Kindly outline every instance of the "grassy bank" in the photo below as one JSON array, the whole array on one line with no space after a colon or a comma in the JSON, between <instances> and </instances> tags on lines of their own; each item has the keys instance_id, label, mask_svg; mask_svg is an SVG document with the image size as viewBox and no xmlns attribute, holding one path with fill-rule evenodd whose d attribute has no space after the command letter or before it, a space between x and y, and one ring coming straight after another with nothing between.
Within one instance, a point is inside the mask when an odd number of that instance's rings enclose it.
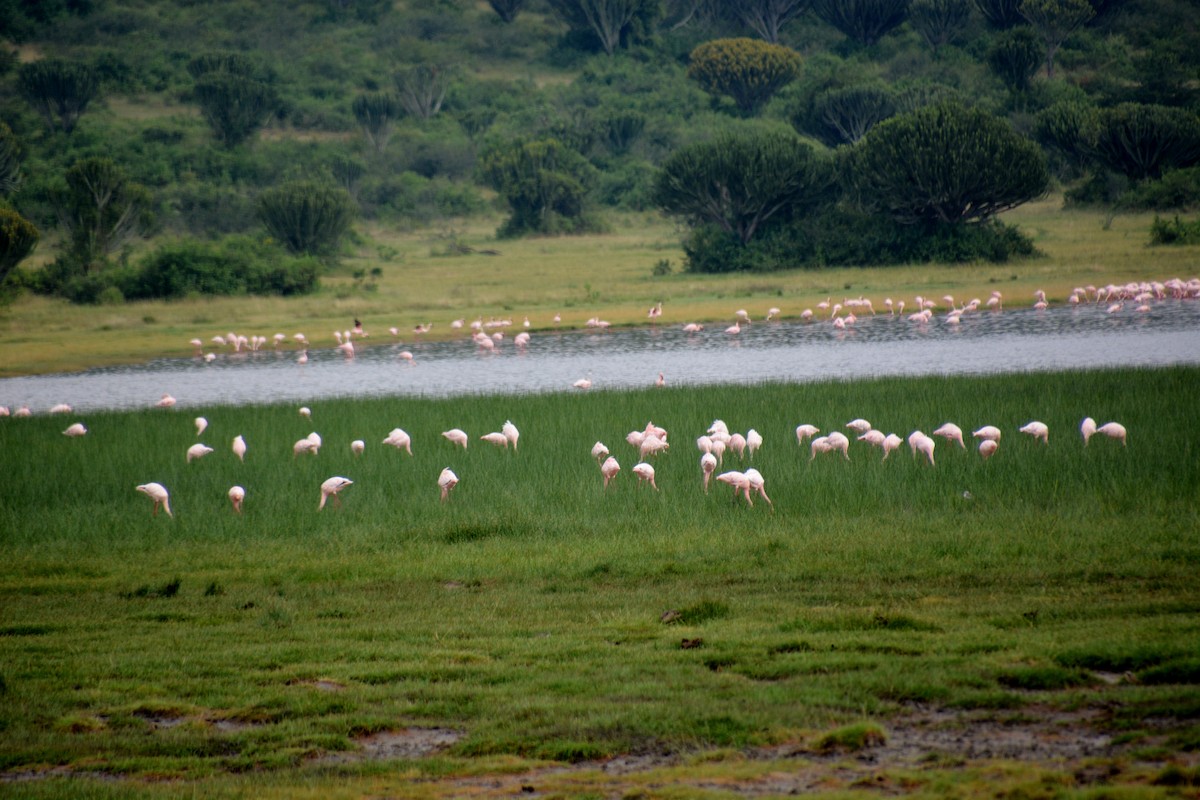
<instances>
[{"instance_id":1,"label":"grassy bank","mask_svg":"<svg viewBox=\"0 0 1200 800\"><path fill-rule=\"evenodd\" d=\"M233 331L244 335L305 332L315 346L333 346L332 330L345 330L358 317L378 339L389 339L386 329L395 325L408 339L415 324L433 323L432 337L452 336L451 320L509 316L519 325L527 315L534 329L553 327L553 315L561 314L565 326L580 326L596 315L616 325L645 323L648 307L663 302L662 324L733 319L733 311L743 307L758 319L777 306L788 319L826 299L867 296L879 310L888 295L912 305L914 296L986 299L994 289L1003 292L1009 305L1031 305L1035 288L1061 303L1075 286L1195 276L1196 247L1148 248L1151 214L1118 216L1106 229L1101 212L1062 210L1060 197L1025 206L1004 217L1030 234L1046 257L1011 264L840 269L747 275L695 275L683 273L679 231L656 214L614 217L610 234L496 242L493 234L498 221L475 221L461 228L406 233L371 228L339 274L326 277L320 293L304 298L235 298L133 303L119 306L76 307L56 300L26 296L0 312L0 376L80 369L101 364L137 362L161 355L190 356L188 341ZM673 275L653 276L652 269L662 259L672 263ZM452 245L466 245L477 252L450 256ZM377 280L369 276L376 267L383 272Z\"/></svg>"},{"instance_id":2,"label":"grassy bank","mask_svg":"<svg viewBox=\"0 0 1200 800\"><path fill-rule=\"evenodd\" d=\"M251 791L239 775L253 769L278 796L401 792L396 781L428 780L427 796L460 796L463 777L630 753L727 753L711 770L721 781L778 767L746 764L729 753L781 744L816 752L822 736L862 722L886 730L917 708L969 711L1006 724L1067 711L1103 710L1098 725L1127 749L1109 762L1111 781L1144 784L1200 745L1197 496L1200 486L1192 397L1200 369L1174 369L534 396L342 401L317 404L309 421L289 406L203 409L214 454L187 465L183 452L196 440L190 412L94 414L83 439L64 438L65 418L7 419L0 426L0 465L9 477L0 514L0 768L9 774L64 766L71 778L19 784L23 794L177 792L142 780L187 780L185 786L233 796ZM831 431L860 416L902 436L952 420L968 431L992 423L1005 433L992 460L939 441L936 467L853 442L849 462L799 449L792 429L803 421ZM776 507L732 503L726 486L703 495L694 440L716 417L741 433L754 426L767 442L754 458ZM453 730L453 742L439 757L378 763L353 760L366 737L413 727ZM671 431L672 448L655 463L660 492L636 485L626 433L652 420ZM1076 429L1084 415L1127 425L1129 446L1098 437L1085 449ZM932 793L944 770L969 784L990 780L963 765L935 763L911 779ZM589 452L596 439L605 442L625 467L607 493ZM353 479L342 508L317 511L318 485L332 474ZM132 488L149 480L170 488L175 518L151 517L149 500ZM509 418L522 429L519 452L499 450L477 440ZM315 429L326 442L318 456L292 459L291 443ZM436 477L448 465L462 478L447 504L439 504ZM413 456L378 444L397 425L413 435ZM1015 430L1035 417L1051 426L1048 448ZM224 494L235 482L247 488L245 515L233 515ZM439 437L452 426L472 434L465 452ZM228 449L238 433L250 444L243 464ZM93 780L113 774L139 779L115 785ZM347 445L357 437L368 443L360 458Z\"/></svg>"}]
</instances>

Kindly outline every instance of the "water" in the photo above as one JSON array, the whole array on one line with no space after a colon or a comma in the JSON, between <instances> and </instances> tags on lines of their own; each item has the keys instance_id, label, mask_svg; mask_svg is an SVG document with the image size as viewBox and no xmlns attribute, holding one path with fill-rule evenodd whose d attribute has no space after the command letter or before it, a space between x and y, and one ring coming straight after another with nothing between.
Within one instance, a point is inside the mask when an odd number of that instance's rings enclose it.
<instances>
[{"instance_id":1,"label":"water","mask_svg":"<svg viewBox=\"0 0 1200 800\"><path fill-rule=\"evenodd\" d=\"M348 360L332 346L309 349L309 363L299 366L294 350L243 353L221 352L210 364L199 358L162 359L139 365L0 380L0 405L27 405L37 414L65 401L78 411L147 408L168 392L184 407L287 401L300 403L338 396L450 396L467 394L571 391L572 382L588 376L596 389L651 386L661 371L670 385L814 380L895 375L980 374L1120 366L1200 364L1200 302L1169 300L1154 304L1149 312L1133 312L1131 303L1115 315L1096 305L969 314L955 327L938 315L926 325L883 314L860 318L853 327L839 331L829 322L756 322L735 336L724 333L725 324L709 325L700 333L686 334L678 324L635 330L538 332L523 352L511 343L517 329L508 329L494 352L482 352L467 337L445 342L382 343L360 348L357 357ZM401 349L415 354L411 364L399 358Z\"/></svg>"}]
</instances>

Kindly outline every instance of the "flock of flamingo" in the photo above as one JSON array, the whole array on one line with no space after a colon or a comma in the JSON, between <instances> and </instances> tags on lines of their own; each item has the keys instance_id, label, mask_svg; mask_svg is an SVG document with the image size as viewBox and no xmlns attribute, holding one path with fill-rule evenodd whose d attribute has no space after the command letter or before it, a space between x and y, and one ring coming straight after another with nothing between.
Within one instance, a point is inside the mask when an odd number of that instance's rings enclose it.
<instances>
[{"instance_id":1,"label":"flock of flamingo","mask_svg":"<svg viewBox=\"0 0 1200 800\"><path fill-rule=\"evenodd\" d=\"M703 491L707 495L712 478L733 488L735 503L740 495L750 507L755 493L774 510L774 505L765 491L765 477L754 467L719 472L728 451L741 461L752 460L765 440L753 427L744 434L730 431L726 423L718 419L696 440ZM640 483L659 491L651 460L669 450L668 431L650 422L642 429L633 430L624 438L638 453L639 460L631 470ZM818 427L804 422L795 428L796 441L802 448L808 441L811 461L825 453L838 453L849 461L850 437L838 429L823 435ZM931 466L935 465L935 436L966 450L965 432L957 425L948 421L928 435L917 429L906 438L914 458L923 456ZM884 434L865 419L856 418L843 426L859 441L881 449L884 460L905 441L895 433ZM1080 431L1085 447L1096 434L1127 444L1127 429L1117 421L1099 425L1089 416L1082 421ZM590 455L597 462L605 492L621 471L620 463L603 442L595 442ZM969 434L978 442L978 454L985 460L997 454L1003 433L997 426L986 425ZM350 478L334 475L320 484L318 512L331 500L335 507L341 507L340 493L354 484ZM498 430L482 435L479 440L495 446L517 450L521 433L509 419ZM159 508L172 517L168 490L161 483L151 482L135 487L153 500L152 515L157 515ZM293 458L317 455L324 443L320 434L313 432L292 444ZM441 502L446 502L460 478L448 466L436 477ZM412 437L402 428L394 428L381 443L412 454ZM1018 431L1049 445L1049 427L1038 420L1020 427ZM442 432L441 436L454 447L467 448L471 437L459 427ZM214 448L199 442L186 448L185 459L190 464L214 452ZM246 488L234 484L227 493L234 512L241 513L246 495ZM234 436L229 449L241 461L245 460L248 448L243 435ZM73 423L62 433L69 437L83 437L88 431L82 423ZM355 457L363 454L367 444L359 438L348 444ZM197 438L209 427L205 417L194 418ZM169 409L175 407L174 399L166 395L157 405ZM300 416L311 418L310 408L300 407Z\"/></svg>"}]
</instances>

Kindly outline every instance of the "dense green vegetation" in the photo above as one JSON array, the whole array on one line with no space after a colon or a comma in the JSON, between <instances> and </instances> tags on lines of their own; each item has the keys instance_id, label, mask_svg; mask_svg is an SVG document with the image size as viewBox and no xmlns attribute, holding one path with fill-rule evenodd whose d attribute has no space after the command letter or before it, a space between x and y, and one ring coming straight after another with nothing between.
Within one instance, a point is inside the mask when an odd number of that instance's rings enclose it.
<instances>
[{"instance_id":1,"label":"dense green vegetation","mask_svg":"<svg viewBox=\"0 0 1200 800\"><path fill-rule=\"evenodd\" d=\"M277 5L228 0L197 5L116 0L44 3L8 0L2 33L9 42L0 61L0 111L19 145L19 183L1 183L13 208L41 231L41 259L63 261L49 280L25 281L46 292L68 287L73 277L142 258L153 240L266 236L259 195L300 178L342 188L354 201L361 221L411 228L493 210L485 186L497 188L512 214L505 235L601 230L603 208L651 210L655 170L674 152L721 135L763 130L814 138L830 149L860 141L881 120L952 97L1008 124L1021 136L1041 130L1042 111L1071 102L1088 124L1040 137L1056 179L1075 187L1071 202L1112 204L1136 195L1138 208L1176 209L1197 203L1196 183L1177 177L1196 163L1197 33L1191 6L1182 0L1025 0L943 0L792 3L713 0L544 0L489 4L452 0L429 3L346 0ZM738 268L777 269L785 267L1009 257L1030 250L996 245L1013 239L960 230L989 221L957 222L833 247L811 233L832 225L843 239L880 221L859 219L839 188L863 177L850 171L817 207L776 217L760 243L736 241ZM143 187L149 204L132 240L94 226L99 248L80 248L75 231L63 222L60 188L78 163L109 159L131 187ZM530 193L496 178L495 157L536 145L556 150L555 164L530 183L547 211L528 204ZM691 269L707 269L711 232L701 226L687 242ZM365 243L352 235L323 256L328 260ZM980 249L939 247L946 240L990 243ZM849 171L836 151L819 153Z\"/></svg>"},{"instance_id":2,"label":"dense green vegetation","mask_svg":"<svg viewBox=\"0 0 1200 800\"><path fill-rule=\"evenodd\" d=\"M313 402L311 421L282 405L81 415L90 432L76 440L59 434L75 416L0 420L0 466L11 476L0 515L0 771L63 767L63 776L22 790L70 793L95 776L185 780L200 793L230 773L292 782L379 777L378 768L328 760L357 750L364 735L417 725L461 732L446 756L388 768L428 779L480 770L498 756L578 761L619 753L674 753L792 743L792 751L876 746L908 715L932 707L1015 726L1052 715L1098 712L1094 722L1118 750L1088 762L1115 783L1136 782L1139 769L1162 770L1200 742L1196 688L1200 466L1189 398L1200 373L1184 368L527 396ZM803 421L830 432L859 416L900 435L955 420L967 431L989 423L1003 429L1000 450L991 460L939 439L934 467L903 449L882 462L879 449L853 441L848 462L835 452L813 459L792 432ZM738 433L757 428L766 442L753 457L775 506L733 500L723 484L704 494L693 439L719 417ZM651 421L668 429L673 446L654 460L660 492L637 484L625 434ZM1126 424L1129 446L1098 436L1085 448L1077 429L1084 415ZM936 789L941 769L962 769L951 754L906 771L913 786ZM597 439L608 445L624 469L606 492L590 449ZM151 515L151 502L133 488L150 480L169 487L174 518ZM353 479L338 508L318 509L318 484L333 474ZM498 449L477 440L510 418L521 428L519 450ZM197 413L206 416L212 454L187 464ZM293 458L292 443L316 429L325 441L318 455ZM438 502L437 475L447 465L462 479L445 504ZM396 425L413 436L413 455L378 443ZM1015 430L1035 417L1049 424L1049 446ZM234 514L225 494L234 483L247 489L243 515ZM440 437L451 426L469 431L466 451ZM243 464L228 447L239 433L249 445ZM367 440L363 456L351 454L352 439Z\"/></svg>"}]
</instances>

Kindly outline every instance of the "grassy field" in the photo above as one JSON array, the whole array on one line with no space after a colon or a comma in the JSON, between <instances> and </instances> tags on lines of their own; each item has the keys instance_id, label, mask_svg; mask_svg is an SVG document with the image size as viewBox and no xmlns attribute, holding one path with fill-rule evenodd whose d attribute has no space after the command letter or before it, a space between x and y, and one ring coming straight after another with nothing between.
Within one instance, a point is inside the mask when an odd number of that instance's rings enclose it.
<instances>
[{"instance_id":1,"label":"grassy field","mask_svg":"<svg viewBox=\"0 0 1200 800\"><path fill-rule=\"evenodd\" d=\"M338 274L326 277L321 292L304 298L222 298L90 307L71 306L59 300L27 296L0 312L0 376L72 370L104 364L136 362L163 355L190 356L189 340L233 332L245 335L304 332L315 346L334 346L332 331L348 329L356 317L380 340L393 325L409 338L415 324L433 323L433 338L454 335L448 324L455 319L511 317L519 324L527 315L534 330L551 327L554 314L561 314L565 326L578 326L597 315L616 325L644 324L649 306L663 302L662 324L727 320L741 307L760 319L774 305L789 318L827 298L869 297L878 309L887 295L911 303L914 296L986 299L994 289L1003 292L1009 305L1031 305L1035 288L1061 303L1075 286L1196 276L1197 247L1148 248L1151 214L1119 215L1106 227L1103 213L1061 209L1061 198L1053 197L1013 211L1004 218L1031 234L1045 257L1010 264L839 269L739 275L693 275L682 272L681 231L657 214L613 216L610 234L496 242L494 232L500 220L474 220L457 227L406 233L368 227ZM671 263L674 274L654 277L652 269L662 259ZM466 245L477 252L452 256L453 245ZM43 259L53 257L52 243L44 243L39 253ZM376 267L383 272L377 280L368 275Z\"/></svg>"},{"instance_id":2,"label":"grassy field","mask_svg":"<svg viewBox=\"0 0 1200 800\"><path fill-rule=\"evenodd\" d=\"M316 404L308 421L289 406L201 409L215 453L188 465L183 453L196 439L191 412L92 413L80 440L59 435L72 418L0 419L0 465L6 478L0 516L0 793L10 797L241 796L273 797L460 796L729 797L786 795L792 789L854 795L1048 797L1193 797L1200 780L1200 584L1200 444L1193 419L1200 369L1178 368L972 378L936 378L529 396L341 401ZM804 421L830 431L859 416L902 436L952 420L968 431L989 423L1004 431L993 459L938 441L935 466L852 442L850 462L799 448L792 429ZM724 485L703 494L694 439L717 418L766 438L755 460L776 507L732 501ZM670 430L673 448L656 460L658 492L636 484L627 433L652 421ZM1083 416L1127 425L1129 445L1098 437L1085 448L1077 430ZM601 439L624 467L607 493L588 450ZM135 486L153 480L170 488L175 517L156 516ZM317 511L320 481L335 474L353 479L340 507ZM477 441L509 418L523 433L516 453ZM997 743L1033 730L1038 757L1007 755ZM325 441L317 457L292 458L292 442L316 429ZM397 425L413 434L413 456L378 444ZM436 477L448 465L461 477L448 503L439 504ZM1035 417L1050 425L1049 447L1015 430ZM224 494L235 482L247 488L245 514L234 515ZM473 436L465 452L439 437L452 426ZM917 722L934 718L958 739L936 740ZM605 769L610 757L641 759L639 769ZM243 464L228 449L238 433L250 445ZM369 757L378 742L401 741L386 759ZM442 745L421 750L410 738L434 732ZM904 742L924 743L920 758L904 757ZM972 736L990 744L981 752L963 749ZM347 445L357 437L368 443L360 458Z\"/></svg>"}]
</instances>

